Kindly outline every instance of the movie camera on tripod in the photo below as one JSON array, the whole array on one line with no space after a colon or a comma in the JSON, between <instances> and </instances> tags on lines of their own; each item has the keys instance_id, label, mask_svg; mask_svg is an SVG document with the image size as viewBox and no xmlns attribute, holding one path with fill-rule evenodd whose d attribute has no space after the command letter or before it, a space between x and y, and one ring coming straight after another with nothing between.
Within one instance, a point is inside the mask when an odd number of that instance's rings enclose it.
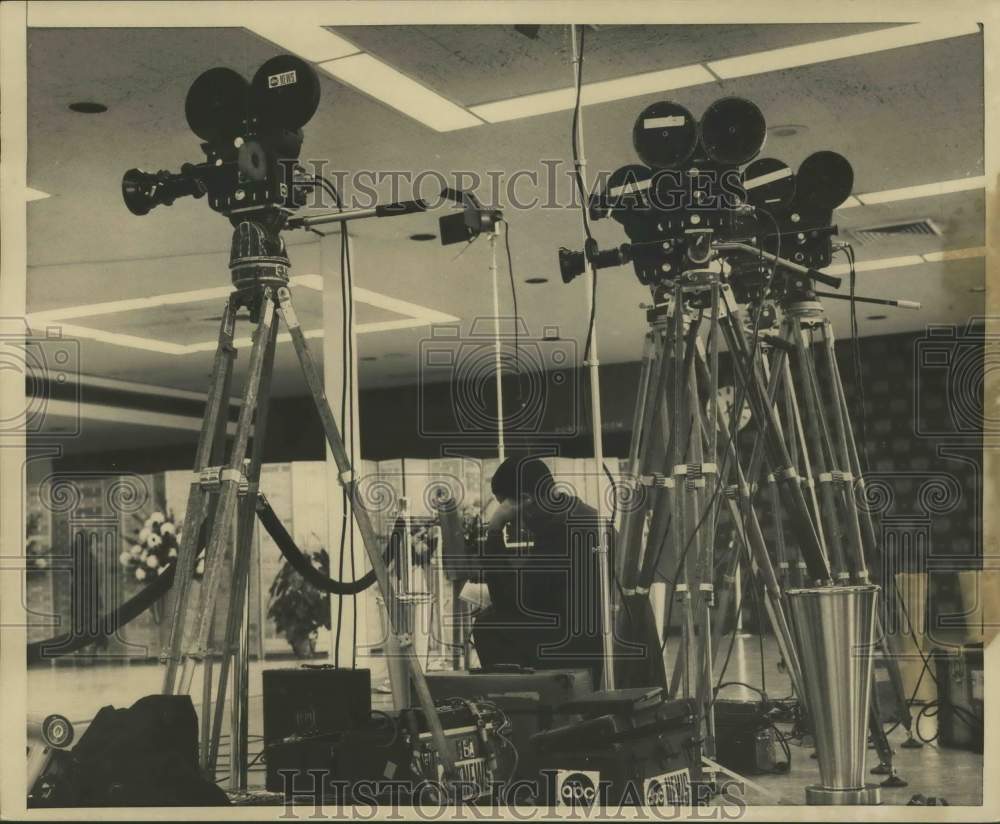
<instances>
[{"instance_id":1,"label":"movie camera on tripod","mask_svg":"<svg viewBox=\"0 0 1000 824\"><path fill-rule=\"evenodd\" d=\"M191 131L203 141L204 162L182 164L179 174L164 170L152 174L133 168L124 173L121 192L126 206L135 215L145 215L159 205L171 206L177 198L208 196L209 207L229 218L234 227L249 221L267 229L267 245L279 256L277 231L370 217L388 217L426 211L430 206L422 198L349 210L338 202L338 211L329 214L293 216L297 210L307 205L309 192L327 183L299 163L304 127L317 111L321 93L319 77L309 64L293 55L280 55L263 62L249 83L235 70L220 66L205 71L192 84L185 99L185 115ZM474 240L482 232L493 232L503 213L483 207L473 193L447 189L441 192L442 201L460 206L461 212L439 218L442 245Z\"/></svg>"},{"instance_id":2,"label":"movie camera on tripod","mask_svg":"<svg viewBox=\"0 0 1000 824\"><path fill-rule=\"evenodd\" d=\"M306 185L296 185L290 174L299 156L303 139L302 127L313 117L320 100L320 83L316 72L305 62L291 55L280 55L263 62L250 83L233 68L215 67L201 74L190 87L185 100L185 115L191 131L205 142L200 145L207 159L200 163L185 163L178 174L164 171L151 174L133 168L124 174L121 191L126 205L135 215L145 215L158 205L169 205L182 196L207 197L211 208L237 222L247 216L275 209L293 210L305 204L307 192Z\"/></svg>"},{"instance_id":3,"label":"movie camera on tripod","mask_svg":"<svg viewBox=\"0 0 1000 824\"><path fill-rule=\"evenodd\" d=\"M776 271L788 276L771 287L808 291L811 280L837 287L841 281L816 270L830 264L834 227L831 212L850 195L854 174L848 161L834 151L819 151L806 158L796 173L776 158L757 158L767 137L764 117L757 106L743 98L725 97L711 104L698 122L684 106L665 100L642 110L633 127L633 145L642 164L628 164L611 173L603 190L590 196L587 212L593 221L609 217L621 224L630 241L614 249L600 249L593 239L588 240L583 251L559 249L561 278L568 283L585 270L587 261L596 269L631 264L640 283L652 286L691 277L720 256L730 265L730 281L740 300L758 294Z\"/></svg>"}]
</instances>

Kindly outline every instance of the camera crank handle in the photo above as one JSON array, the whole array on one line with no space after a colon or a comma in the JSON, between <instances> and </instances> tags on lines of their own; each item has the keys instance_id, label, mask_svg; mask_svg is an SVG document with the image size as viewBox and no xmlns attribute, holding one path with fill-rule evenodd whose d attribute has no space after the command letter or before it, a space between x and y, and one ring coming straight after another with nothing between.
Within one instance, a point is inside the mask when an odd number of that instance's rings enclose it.
<instances>
[{"instance_id":1,"label":"camera crank handle","mask_svg":"<svg viewBox=\"0 0 1000 824\"><path fill-rule=\"evenodd\" d=\"M920 302L900 299L888 299L856 296L852 299L858 303L863 303L888 306L899 308L917 310L921 309L922 305ZM819 292L815 292L815 296L819 297L843 300L852 300L851 296L838 293Z\"/></svg>"}]
</instances>

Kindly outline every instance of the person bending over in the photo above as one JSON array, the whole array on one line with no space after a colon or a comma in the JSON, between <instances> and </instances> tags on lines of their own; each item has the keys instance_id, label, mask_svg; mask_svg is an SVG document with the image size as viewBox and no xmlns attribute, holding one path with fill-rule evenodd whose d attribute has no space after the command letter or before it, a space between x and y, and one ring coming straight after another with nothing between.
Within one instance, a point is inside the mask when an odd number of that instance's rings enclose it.
<instances>
[{"instance_id":1,"label":"person bending over","mask_svg":"<svg viewBox=\"0 0 1000 824\"><path fill-rule=\"evenodd\" d=\"M491 487L499 506L489 525L482 563L483 577L490 594L491 605L478 616L473 627L473 640L484 670L507 664L535 668L582 668L592 671L595 686L599 685L602 668L601 609L597 556L594 551L602 529L595 509L557 487L549 468L538 458L511 458L504 460L492 478ZM530 537L529 546L511 547L504 537L505 526L509 535L525 530Z\"/></svg>"}]
</instances>

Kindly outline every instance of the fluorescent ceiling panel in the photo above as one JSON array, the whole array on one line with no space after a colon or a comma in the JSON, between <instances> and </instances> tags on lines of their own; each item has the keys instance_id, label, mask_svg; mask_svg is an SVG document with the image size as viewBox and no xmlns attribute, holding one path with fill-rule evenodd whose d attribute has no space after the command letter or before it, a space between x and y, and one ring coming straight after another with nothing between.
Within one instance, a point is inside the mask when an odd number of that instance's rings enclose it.
<instances>
[{"instance_id":1,"label":"fluorescent ceiling panel","mask_svg":"<svg viewBox=\"0 0 1000 824\"><path fill-rule=\"evenodd\" d=\"M256 24L247 28L257 34L306 60L317 63L360 53L360 49L345 39L323 27L308 23L289 23L278 24Z\"/></svg>"},{"instance_id":2,"label":"fluorescent ceiling panel","mask_svg":"<svg viewBox=\"0 0 1000 824\"><path fill-rule=\"evenodd\" d=\"M91 340L168 355L182 355L215 350L218 343L216 339L187 345L161 340L105 331L64 322L68 320L201 301L215 298L224 299L232 293L231 287L213 287L204 289L162 294L150 297L60 308L31 314L28 319L31 328L36 331L49 325L58 325L65 336ZM357 286L354 290L354 300L403 315L400 319L357 324L354 331L358 334L412 328L438 323L452 323L459 320L455 316L365 289ZM292 277L289 284L319 291L323 290L323 278L316 273ZM234 345L239 348L251 346L251 337L242 337L234 340ZM322 338L322 329L303 331L306 338ZM287 342L291 339L286 331L277 336L278 342Z\"/></svg>"},{"instance_id":3,"label":"fluorescent ceiling panel","mask_svg":"<svg viewBox=\"0 0 1000 824\"><path fill-rule=\"evenodd\" d=\"M339 59L320 63L319 67L335 78L378 100L435 130L442 132L482 125L482 121L468 111L368 54L361 53Z\"/></svg>"},{"instance_id":4,"label":"fluorescent ceiling panel","mask_svg":"<svg viewBox=\"0 0 1000 824\"><path fill-rule=\"evenodd\" d=\"M970 190L985 188L985 176L956 179L895 189L856 195L863 205L870 205L924 197L928 197Z\"/></svg>"},{"instance_id":5,"label":"fluorescent ceiling panel","mask_svg":"<svg viewBox=\"0 0 1000 824\"><path fill-rule=\"evenodd\" d=\"M956 23L949 25L938 22L899 26L827 40L808 43L713 61L706 64L711 71L723 79L731 79L750 75L787 69L828 61L863 55L955 37L979 33L979 26L972 22Z\"/></svg>"},{"instance_id":6,"label":"fluorescent ceiling panel","mask_svg":"<svg viewBox=\"0 0 1000 824\"><path fill-rule=\"evenodd\" d=\"M929 262L940 262L981 257L985 257L986 253L986 247L971 247L969 248L945 250L923 254L922 257Z\"/></svg>"},{"instance_id":7,"label":"fluorescent ceiling panel","mask_svg":"<svg viewBox=\"0 0 1000 824\"><path fill-rule=\"evenodd\" d=\"M697 64L688 66L639 74L611 80L583 84L581 91L581 105L592 105L711 82L716 79L702 65ZM494 123L572 109L575 104L575 88L569 87L470 107L471 111L489 122Z\"/></svg>"},{"instance_id":8,"label":"fluorescent ceiling panel","mask_svg":"<svg viewBox=\"0 0 1000 824\"><path fill-rule=\"evenodd\" d=\"M926 253L921 255L912 255L878 259L857 262L855 269L859 273L864 272L903 267L943 261L981 257L985 256L986 247L971 247L967 248ZM850 264L838 264L824 268L822 272L833 275L846 275L850 273Z\"/></svg>"}]
</instances>

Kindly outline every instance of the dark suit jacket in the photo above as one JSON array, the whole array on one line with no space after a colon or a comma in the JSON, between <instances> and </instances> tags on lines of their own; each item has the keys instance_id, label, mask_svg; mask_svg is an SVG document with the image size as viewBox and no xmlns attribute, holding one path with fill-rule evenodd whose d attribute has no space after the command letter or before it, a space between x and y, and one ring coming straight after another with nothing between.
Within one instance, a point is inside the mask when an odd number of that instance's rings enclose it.
<instances>
[{"instance_id":1,"label":"dark suit jacket","mask_svg":"<svg viewBox=\"0 0 1000 824\"><path fill-rule=\"evenodd\" d=\"M487 537L484 562L484 579L488 586L496 620L529 625L537 632L538 640L554 648L556 654L590 652L600 647L600 595L597 557L594 551L598 541L600 527L596 510L576 498L566 496L544 519L531 525L532 548L517 550L505 549L500 532L491 532ZM613 532L609 532L609 540L613 541Z\"/></svg>"}]
</instances>

